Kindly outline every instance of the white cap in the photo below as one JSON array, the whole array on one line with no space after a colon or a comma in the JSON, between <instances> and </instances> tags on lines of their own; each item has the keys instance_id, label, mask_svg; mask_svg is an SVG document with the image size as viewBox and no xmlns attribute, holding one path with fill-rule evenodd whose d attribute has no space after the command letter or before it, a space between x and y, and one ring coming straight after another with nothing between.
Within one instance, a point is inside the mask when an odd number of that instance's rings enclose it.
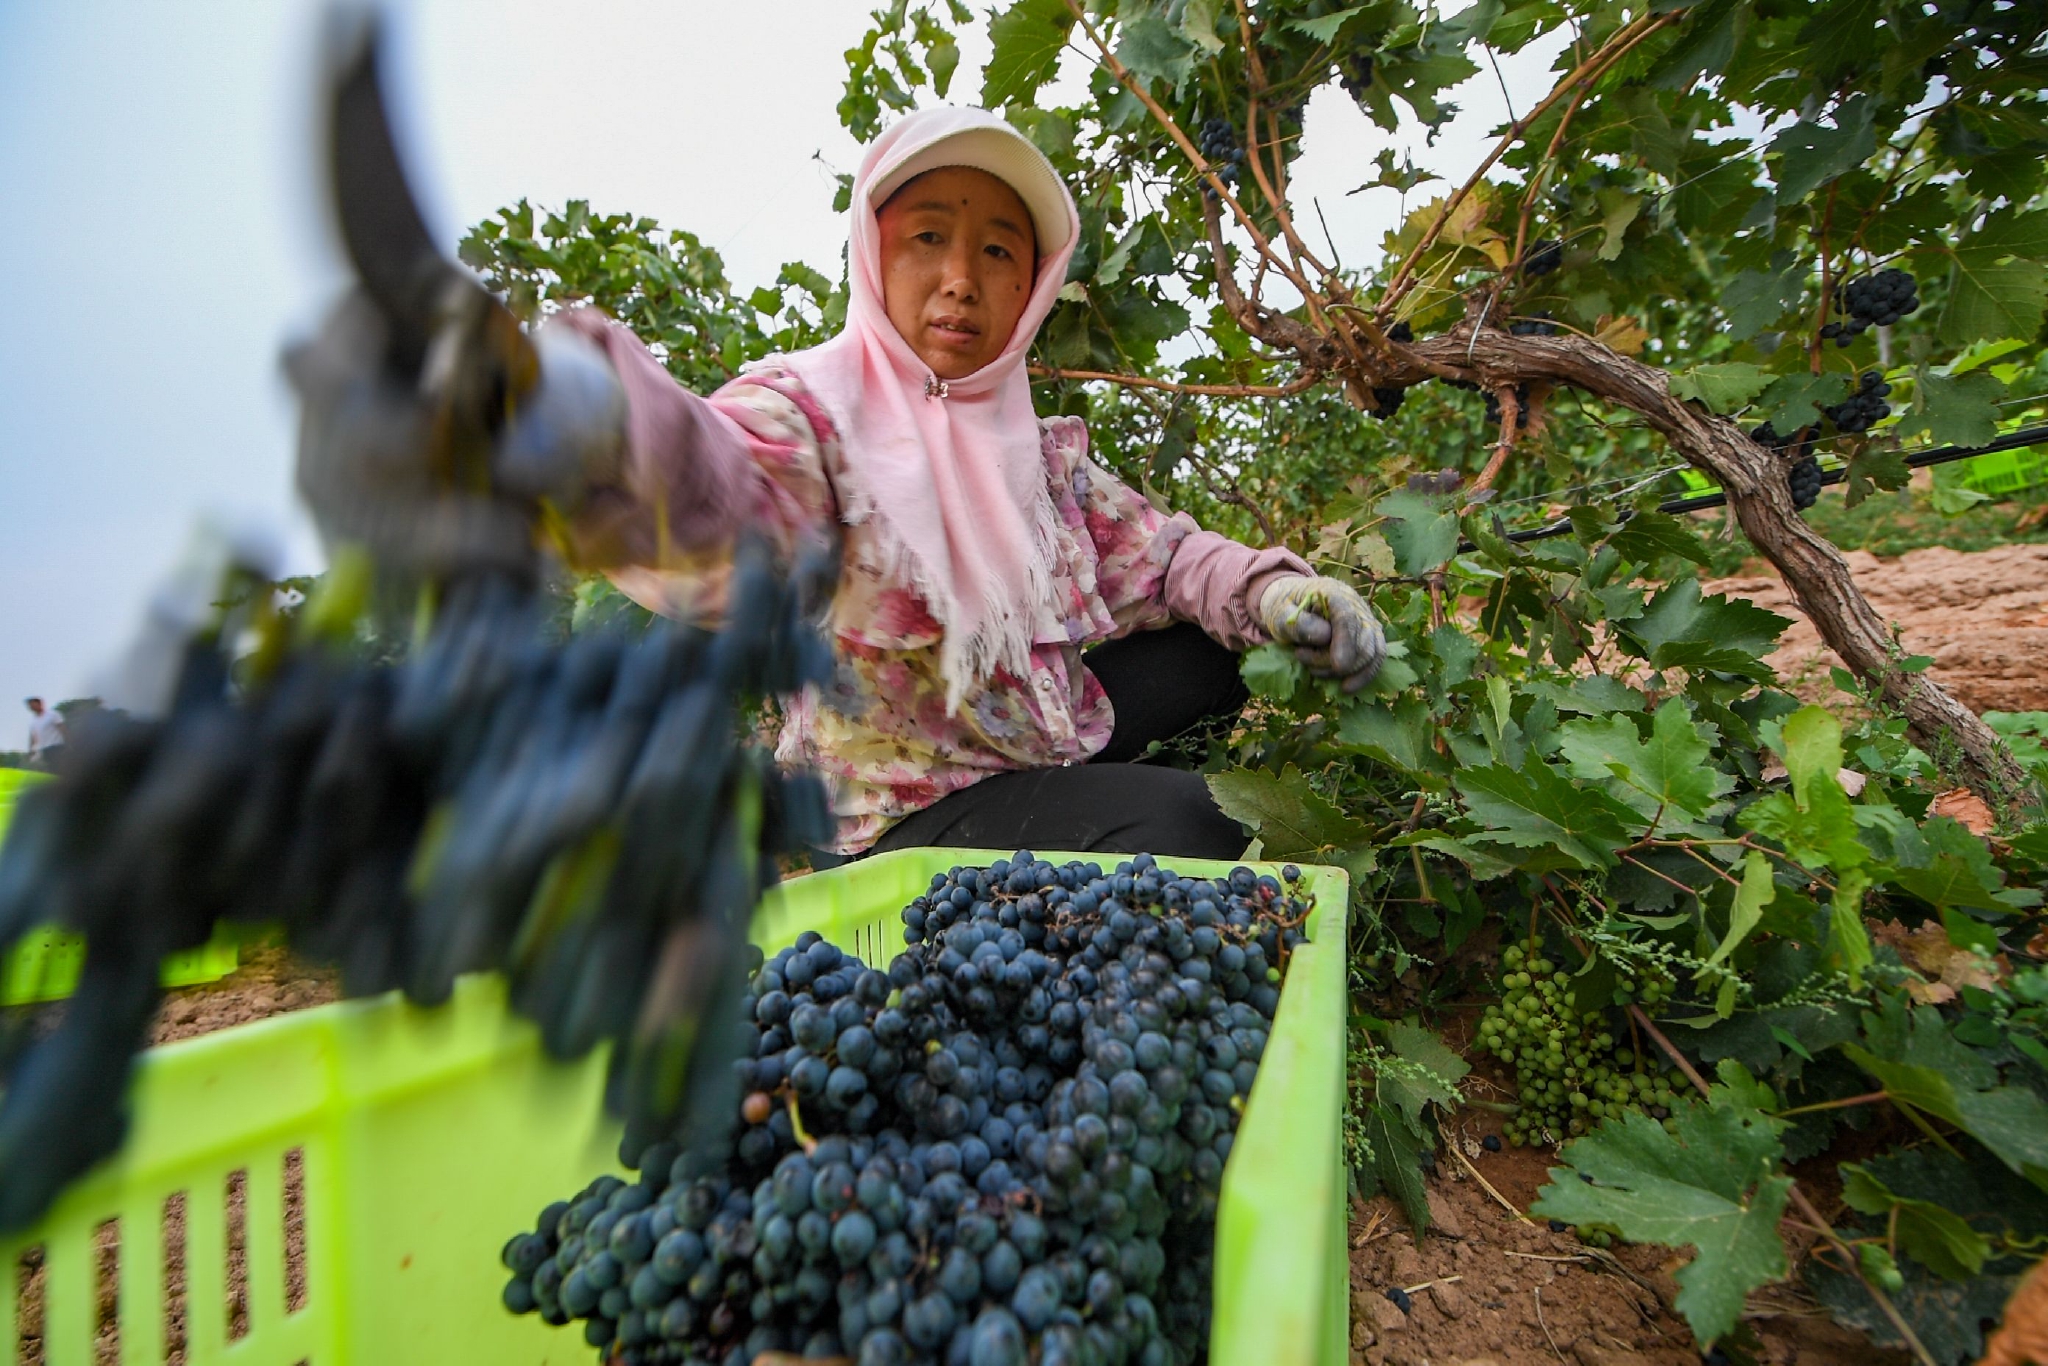
<instances>
[{"instance_id":1,"label":"white cap","mask_svg":"<svg viewBox=\"0 0 2048 1366\"><path fill-rule=\"evenodd\" d=\"M1004 125L982 125L947 134L914 152L874 185L869 197L869 208L876 209L911 179L928 171L957 166L981 170L1000 179L1017 193L1032 216L1039 256L1049 256L1067 247L1072 219L1068 191L1046 157L1020 133Z\"/></svg>"}]
</instances>

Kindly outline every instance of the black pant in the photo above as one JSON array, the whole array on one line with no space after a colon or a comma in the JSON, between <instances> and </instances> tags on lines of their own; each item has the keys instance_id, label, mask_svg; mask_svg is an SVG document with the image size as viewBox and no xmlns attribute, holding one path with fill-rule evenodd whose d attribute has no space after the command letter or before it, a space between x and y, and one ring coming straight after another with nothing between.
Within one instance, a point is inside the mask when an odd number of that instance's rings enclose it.
<instances>
[{"instance_id":1,"label":"black pant","mask_svg":"<svg viewBox=\"0 0 2048 1366\"><path fill-rule=\"evenodd\" d=\"M896 823L873 845L874 852L916 846L1042 849L1228 859L1241 855L1248 841L1240 826L1217 807L1200 773L1133 762L1154 740L1167 741L1209 718L1234 716L1248 701L1235 654L1191 624L1182 623L1110 642L1082 656L1110 698L1116 716L1111 741L1089 764L1002 773L952 794Z\"/></svg>"}]
</instances>

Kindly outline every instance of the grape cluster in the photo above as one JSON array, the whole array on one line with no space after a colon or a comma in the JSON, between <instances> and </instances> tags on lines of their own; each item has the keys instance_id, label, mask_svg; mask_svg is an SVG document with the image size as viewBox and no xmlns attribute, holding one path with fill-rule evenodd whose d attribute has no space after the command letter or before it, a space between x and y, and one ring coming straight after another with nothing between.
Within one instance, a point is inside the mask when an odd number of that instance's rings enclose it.
<instances>
[{"instance_id":1,"label":"grape cluster","mask_svg":"<svg viewBox=\"0 0 2048 1366\"><path fill-rule=\"evenodd\" d=\"M1372 387L1373 406L1367 410L1370 415L1384 421L1389 420L1398 414L1405 400L1406 386L1389 385ZM1395 323L1387 329L1386 335L1391 341L1405 345L1415 341L1412 326L1405 320Z\"/></svg>"},{"instance_id":2,"label":"grape cluster","mask_svg":"<svg viewBox=\"0 0 2048 1366\"><path fill-rule=\"evenodd\" d=\"M1515 388L1517 403L1517 413L1515 427L1517 434L1527 428L1531 419L1530 404L1530 392L1527 384L1518 384ZM1489 425L1500 425L1502 416L1502 411L1497 397L1493 391L1487 390L1485 394L1483 421Z\"/></svg>"},{"instance_id":3,"label":"grape cluster","mask_svg":"<svg viewBox=\"0 0 2048 1366\"><path fill-rule=\"evenodd\" d=\"M1366 92L1373 84L1375 73L1375 54L1367 51L1355 55L1339 66L1339 78L1341 86L1356 100L1362 101Z\"/></svg>"},{"instance_id":4,"label":"grape cluster","mask_svg":"<svg viewBox=\"0 0 2048 1366\"><path fill-rule=\"evenodd\" d=\"M1818 460L1813 454L1816 437L1815 428L1804 428L1793 438L1780 437L1770 423L1766 422L1753 429L1749 434L1754 441L1788 459L1790 463L1787 473L1788 487L1796 509L1802 511L1813 506L1825 484L1825 478Z\"/></svg>"},{"instance_id":5,"label":"grape cluster","mask_svg":"<svg viewBox=\"0 0 2048 1366\"><path fill-rule=\"evenodd\" d=\"M0 1031L0 1232L32 1223L69 1181L120 1145L124 1083L160 997L156 966L165 955L204 943L220 922L280 924L295 952L339 966L349 995L401 990L416 1004L445 1002L461 973L498 968L510 978L513 1007L538 1023L554 1056L577 1057L602 1041L635 1039L615 1098L632 1123L674 1126L676 1105L715 1104L733 1037L710 1038L686 1078L649 1082L646 1060L744 988L745 921L779 854L830 835L830 806L814 776L779 772L764 752L743 743L746 698L790 691L829 674L830 654L811 627L809 587L835 577L827 565L786 580L755 546L737 557L725 631L659 624L639 632L603 628L551 643L541 602L525 587L491 574L451 582L427 642L398 666L368 665L308 640L288 644L289 625L267 618L280 647L259 677L230 677L243 622L229 620L184 641L168 713L150 720L108 710L76 728L63 775L22 799L0 859L0 950L46 922L84 934L88 947L81 985L56 1029ZM656 986L665 944L687 932L698 973Z\"/></svg>"},{"instance_id":6,"label":"grape cluster","mask_svg":"<svg viewBox=\"0 0 2048 1366\"><path fill-rule=\"evenodd\" d=\"M1501 951L1500 1000L1485 1007L1479 1027L1480 1046L1516 1069L1520 1107L1503 1128L1513 1146L1554 1143L1585 1133L1601 1120L1640 1110L1666 1122L1676 1098L1677 1072L1652 1068L1606 1029L1604 1009L1580 1010L1571 997L1568 975L1528 946L1515 944ZM1673 982L1659 973L1622 974L1614 1000L1654 1006L1669 998Z\"/></svg>"},{"instance_id":7,"label":"grape cluster","mask_svg":"<svg viewBox=\"0 0 2048 1366\"><path fill-rule=\"evenodd\" d=\"M1838 346L1847 347L1856 336L1871 326L1890 326L1916 311L1920 306L1915 279L1905 270L1890 268L1849 282L1836 292L1836 305L1847 317L1822 325L1821 338L1835 340Z\"/></svg>"},{"instance_id":8,"label":"grape cluster","mask_svg":"<svg viewBox=\"0 0 2048 1366\"><path fill-rule=\"evenodd\" d=\"M1560 329L1548 311L1539 311L1526 317L1512 321L1508 329L1511 336L1549 336L1558 334Z\"/></svg>"},{"instance_id":9,"label":"grape cluster","mask_svg":"<svg viewBox=\"0 0 2048 1366\"><path fill-rule=\"evenodd\" d=\"M1244 151L1238 140L1236 129L1227 118L1212 116L1204 120L1198 132L1197 146L1205 160L1210 163L1218 179L1226 184L1235 185L1240 167L1244 159Z\"/></svg>"},{"instance_id":10,"label":"grape cluster","mask_svg":"<svg viewBox=\"0 0 2048 1366\"><path fill-rule=\"evenodd\" d=\"M1892 389L1878 371L1872 370L1861 374L1858 389L1842 402L1821 410L1841 433L1854 434L1866 431L1888 416L1890 409L1886 399Z\"/></svg>"},{"instance_id":11,"label":"grape cluster","mask_svg":"<svg viewBox=\"0 0 2048 1366\"><path fill-rule=\"evenodd\" d=\"M1529 277L1540 277L1556 272L1563 264L1563 246L1559 240L1544 238L1533 243L1523 258L1522 273Z\"/></svg>"},{"instance_id":12,"label":"grape cluster","mask_svg":"<svg viewBox=\"0 0 2048 1366\"><path fill-rule=\"evenodd\" d=\"M1824 484L1824 475L1818 460L1809 454L1796 461L1787 472L1788 486L1795 508L1802 511L1815 505Z\"/></svg>"},{"instance_id":13,"label":"grape cluster","mask_svg":"<svg viewBox=\"0 0 2048 1366\"><path fill-rule=\"evenodd\" d=\"M1025 852L983 868L954 867L902 912L907 949L882 974L809 932L764 965L745 997L753 1055L735 1065L745 1095L729 1149L705 1152L661 1142L640 1155L637 1184L603 1177L506 1244L506 1306L560 1324L582 1319L586 1338L624 1363L747 1363L766 1350L851 1358L862 1366L964 1361L979 1366L1192 1362L1206 1347L1213 1222L1224 1164L1268 1038L1284 964L1307 907L1244 867L1219 880L1179 877L1142 854L1106 874L1096 864L1054 866Z\"/></svg>"}]
</instances>

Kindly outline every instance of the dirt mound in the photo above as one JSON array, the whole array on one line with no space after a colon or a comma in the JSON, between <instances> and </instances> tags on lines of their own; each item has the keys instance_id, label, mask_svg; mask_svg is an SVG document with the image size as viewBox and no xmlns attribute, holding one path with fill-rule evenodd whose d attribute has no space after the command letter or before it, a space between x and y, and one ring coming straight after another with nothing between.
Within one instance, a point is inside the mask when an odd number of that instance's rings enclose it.
<instances>
[{"instance_id":1,"label":"dirt mound","mask_svg":"<svg viewBox=\"0 0 2048 1366\"><path fill-rule=\"evenodd\" d=\"M2048 673L2040 665L2048 653L2048 545L2018 544L1967 554L1935 546L1886 560L1861 550L1846 553L1856 581L1880 616L1899 627L1905 652L1933 658L1931 673L1973 710L2048 710ZM1794 620L1770 661L1796 692L1820 701L1834 692L1827 671L1840 662L1822 643L1775 572L1759 564L1752 573L1707 583L1707 590L1747 599Z\"/></svg>"}]
</instances>

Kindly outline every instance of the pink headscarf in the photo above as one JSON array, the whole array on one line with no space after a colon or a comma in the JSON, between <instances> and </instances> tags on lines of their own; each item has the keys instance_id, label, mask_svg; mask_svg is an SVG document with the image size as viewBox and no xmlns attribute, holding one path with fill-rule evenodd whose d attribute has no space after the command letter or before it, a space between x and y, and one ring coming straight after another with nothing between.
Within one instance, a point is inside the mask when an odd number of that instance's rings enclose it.
<instances>
[{"instance_id":1,"label":"pink headscarf","mask_svg":"<svg viewBox=\"0 0 2048 1366\"><path fill-rule=\"evenodd\" d=\"M847 478L839 496L849 524L872 523L944 632L940 663L952 710L968 686L1003 666L1020 675L1029 667L1033 620L1049 597L1055 526L1025 363L1027 350L1063 286L1079 228L1071 196L1061 192L1069 227L1062 247L1039 258L1031 297L1005 349L981 370L940 386L887 316L881 276L880 236L872 193L911 158L962 132L997 129L1040 155L998 115L978 109L937 108L907 115L870 145L853 184L849 252L850 300L845 328L830 341L782 360L801 378L839 429Z\"/></svg>"}]
</instances>

